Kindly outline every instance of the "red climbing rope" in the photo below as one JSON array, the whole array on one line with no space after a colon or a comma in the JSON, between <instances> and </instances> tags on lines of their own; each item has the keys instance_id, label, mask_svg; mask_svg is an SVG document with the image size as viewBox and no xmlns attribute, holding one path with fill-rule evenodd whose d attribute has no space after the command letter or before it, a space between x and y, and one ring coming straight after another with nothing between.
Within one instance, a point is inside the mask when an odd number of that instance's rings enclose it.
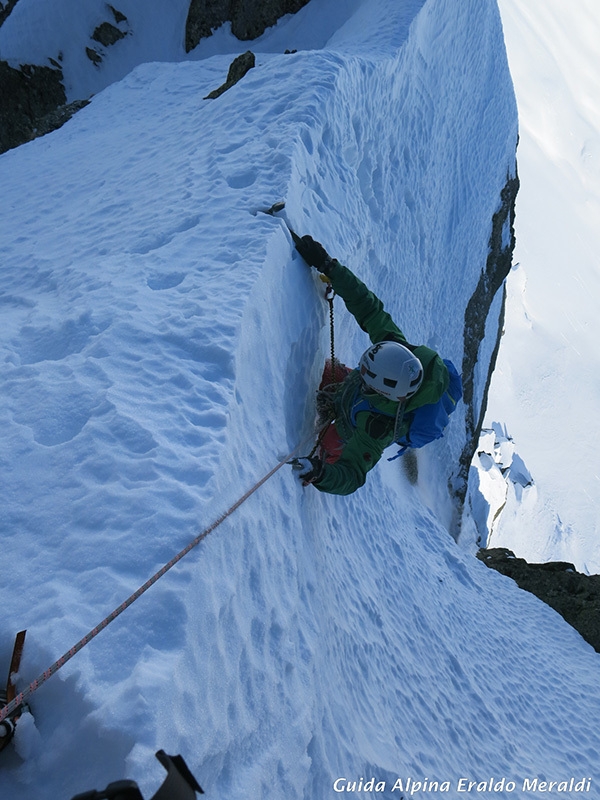
<instances>
[{"instance_id":1,"label":"red climbing rope","mask_svg":"<svg viewBox=\"0 0 600 800\"><path fill-rule=\"evenodd\" d=\"M28 687L18 694L0 710L0 722L14 713L33 693L68 661L124 611L160 578L222 523L226 519L238 509L245 501L297 453L305 443L302 442L242 496L214 522L200 533L182 550L148 580L135 592L32 682Z\"/></svg>"}]
</instances>

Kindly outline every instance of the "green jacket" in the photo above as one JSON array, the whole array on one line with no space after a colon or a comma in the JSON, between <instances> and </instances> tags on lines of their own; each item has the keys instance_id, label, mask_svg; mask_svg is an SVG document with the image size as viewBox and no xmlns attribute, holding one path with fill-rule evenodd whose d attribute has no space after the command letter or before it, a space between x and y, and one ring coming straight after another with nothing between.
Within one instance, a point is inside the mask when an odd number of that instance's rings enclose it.
<instances>
[{"instance_id":1,"label":"green jacket","mask_svg":"<svg viewBox=\"0 0 600 800\"><path fill-rule=\"evenodd\" d=\"M367 473L380 459L385 449L393 442L398 403L366 389L360 378L358 370L354 370L340 386L335 399L336 427L345 444L339 460L334 464L325 464L322 476L312 484L321 491L341 495L351 494L365 483ZM344 301L347 308L370 338L373 344L386 340L396 341L408 346L405 336L385 310L382 303L349 269L334 260L328 275L334 290ZM425 346L409 347L421 362L424 372L423 382L415 395L409 398L396 434L398 438L410 431L410 411L421 406L437 402L448 387L449 373L440 356L433 350ZM360 411L356 414L355 425L350 422L350 408L358 386L361 396L382 412Z\"/></svg>"}]
</instances>

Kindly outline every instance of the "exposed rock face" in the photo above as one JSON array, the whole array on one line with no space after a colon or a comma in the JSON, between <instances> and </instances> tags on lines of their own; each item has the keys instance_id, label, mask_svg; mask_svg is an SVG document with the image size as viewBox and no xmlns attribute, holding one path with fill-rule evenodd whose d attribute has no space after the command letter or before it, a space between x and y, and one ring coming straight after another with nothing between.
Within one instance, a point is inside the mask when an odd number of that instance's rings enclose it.
<instances>
[{"instance_id":1,"label":"exposed rock face","mask_svg":"<svg viewBox=\"0 0 600 800\"><path fill-rule=\"evenodd\" d=\"M197 46L201 39L212 35L212 31L230 18L230 12L231 0L191 0L186 23L185 38L185 49L188 53Z\"/></svg>"},{"instance_id":2,"label":"exposed rock face","mask_svg":"<svg viewBox=\"0 0 600 800\"><path fill-rule=\"evenodd\" d=\"M287 14L297 12L310 0L231 0L231 12L232 32L239 39L244 41L254 39L261 35L269 27L275 24L279 18Z\"/></svg>"},{"instance_id":3,"label":"exposed rock face","mask_svg":"<svg viewBox=\"0 0 600 800\"><path fill-rule=\"evenodd\" d=\"M237 83L251 69L255 66L255 55L250 51L246 51L245 53L235 58L229 68L227 78L224 84L211 92L203 99L215 99Z\"/></svg>"},{"instance_id":4,"label":"exposed rock face","mask_svg":"<svg viewBox=\"0 0 600 800\"><path fill-rule=\"evenodd\" d=\"M23 65L19 69L11 68L7 62L0 62L0 116L2 120L0 127L0 154L60 127L75 113L88 103L86 98L67 104L63 81L63 74L58 61L50 59L55 68L45 66ZM115 24L106 21L95 29L91 38L103 47L111 46L128 34L126 16L109 5ZM95 49L86 46L86 54L97 67L102 62L102 54ZM4 7L0 14L0 25L16 4L16 0ZM119 29L117 25L125 26L125 30Z\"/></svg>"},{"instance_id":5,"label":"exposed rock face","mask_svg":"<svg viewBox=\"0 0 600 800\"><path fill-rule=\"evenodd\" d=\"M501 206L493 216L487 261L476 288L466 307L464 321L464 353L462 366L463 400L467 408L466 417L466 443L461 456L456 490L461 507L465 498L470 465L477 448L487 404L487 396L498 353L504 321L505 294L503 298L495 348L489 363L486 385L481 404L476 409L475 386L475 374L479 356L479 349L485 335L486 325L492 303L510 271L515 243L514 224L516 198L519 186L518 176L509 177L501 194Z\"/></svg>"},{"instance_id":6,"label":"exposed rock face","mask_svg":"<svg viewBox=\"0 0 600 800\"><path fill-rule=\"evenodd\" d=\"M114 44L127 35L110 22L104 22L94 30L91 38L106 47Z\"/></svg>"},{"instance_id":7,"label":"exposed rock face","mask_svg":"<svg viewBox=\"0 0 600 800\"><path fill-rule=\"evenodd\" d=\"M105 48L113 45L128 35L129 31L126 25L127 21L127 17L112 6L108 5L111 11L116 25L111 22L106 21L97 26L93 32L91 38ZM86 47L86 53L88 57L96 66L100 65L103 59L102 52L99 52L97 48ZM121 24L121 28L116 26Z\"/></svg>"},{"instance_id":8,"label":"exposed rock face","mask_svg":"<svg viewBox=\"0 0 600 800\"><path fill-rule=\"evenodd\" d=\"M36 137L38 122L47 115L66 103L66 96L62 82L63 76L61 70L38 66L25 65L19 70L12 68L5 62L0 62L0 109L2 121L0 128L0 152L4 152Z\"/></svg>"},{"instance_id":9,"label":"exposed rock face","mask_svg":"<svg viewBox=\"0 0 600 800\"><path fill-rule=\"evenodd\" d=\"M210 36L213 30L225 22L231 21L232 33L239 39L245 41L257 38L269 27L275 24L280 17L290 13L295 13L307 4L308 0L191 0L186 24L185 41L186 52L193 50L202 38Z\"/></svg>"},{"instance_id":10,"label":"exposed rock face","mask_svg":"<svg viewBox=\"0 0 600 800\"><path fill-rule=\"evenodd\" d=\"M57 68L27 65L15 70L5 62L0 62L0 154L65 123L88 99L82 98L67 106L59 54L55 54L58 60L49 59ZM215 28L227 21L231 21L233 34L240 40L249 40L259 36L285 14L294 13L307 4L308 0L191 0L185 31L186 52L196 47L201 38L210 36ZM98 25L86 42L80 44L92 63L99 69L108 54L104 51L134 32L130 30L127 16L111 5L107 5L112 18ZM216 91L220 94L243 76L251 67L247 53L238 64L232 64L233 73L228 76L226 83ZM18 0L7 0L0 9L0 26L7 19Z\"/></svg>"},{"instance_id":11,"label":"exposed rock face","mask_svg":"<svg viewBox=\"0 0 600 800\"><path fill-rule=\"evenodd\" d=\"M2 8L0 8L0 27L8 17L12 11L18 1L19 0L8 0L4 4Z\"/></svg>"},{"instance_id":12,"label":"exposed rock face","mask_svg":"<svg viewBox=\"0 0 600 800\"><path fill-rule=\"evenodd\" d=\"M483 549L478 552L478 558L488 566L515 580L519 587L534 594L558 612L568 623L572 625L596 651L600 653L600 575L590 576L577 572L572 564L565 562L555 562L536 564L530 564L523 559L517 558L510 550L503 548L493 548L488 550Z\"/></svg>"},{"instance_id":13,"label":"exposed rock face","mask_svg":"<svg viewBox=\"0 0 600 800\"><path fill-rule=\"evenodd\" d=\"M60 106L52 111L37 122L36 136L43 136L61 127L78 111L90 103L88 100L80 100Z\"/></svg>"}]
</instances>

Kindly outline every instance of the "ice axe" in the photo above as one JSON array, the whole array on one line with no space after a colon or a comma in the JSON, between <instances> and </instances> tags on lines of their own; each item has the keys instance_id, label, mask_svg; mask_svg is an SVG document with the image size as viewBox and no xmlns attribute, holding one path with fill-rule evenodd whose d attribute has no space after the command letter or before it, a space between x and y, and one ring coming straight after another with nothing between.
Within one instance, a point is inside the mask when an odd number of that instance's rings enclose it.
<instances>
[{"instance_id":1,"label":"ice axe","mask_svg":"<svg viewBox=\"0 0 600 800\"><path fill-rule=\"evenodd\" d=\"M285 201L278 201L272 205L269 209L263 210L263 213L272 216L274 216L285 208ZM291 235L293 240L296 245L301 241L301 237L289 226L285 219L281 218ZM321 273L319 273L319 279L331 287L331 285L328 277ZM326 291L326 299L330 300L328 294Z\"/></svg>"},{"instance_id":2,"label":"ice axe","mask_svg":"<svg viewBox=\"0 0 600 800\"><path fill-rule=\"evenodd\" d=\"M335 362L336 364L334 345L334 310L333 301L335 294L334 290L328 276L325 275L319 271L319 279L326 284L324 296L329 305L330 326L331 359L332 379L332 383L335 383ZM273 216L285 208L285 201L279 201L263 212L269 215ZM283 221L290 233L295 244L302 240L290 227L284 219ZM311 454L314 454L319 443L319 439Z\"/></svg>"},{"instance_id":3,"label":"ice axe","mask_svg":"<svg viewBox=\"0 0 600 800\"><path fill-rule=\"evenodd\" d=\"M0 690L0 705L3 705L0 726L0 752L6 747L14 734L16 724L21 715L23 708L21 704L17 705L10 714L6 712L8 705L13 703L16 695L16 689L13 676L19 672L26 634L26 630L22 630L17 634L11 659L7 681L5 690Z\"/></svg>"},{"instance_id":4,"label":"ice axe","mask_svg":"<svg viewBox=\"0 0 600 800\"><path fill-rule=\"evenodd\" d=\"M285 201L278 201L272 205L269 209L265 210L263 213L273 216L280 212L285 208ZM295 244L301 241L301 237L292 229L284 219L283 221L290 233Z\"/></svg>"}]
</instances>

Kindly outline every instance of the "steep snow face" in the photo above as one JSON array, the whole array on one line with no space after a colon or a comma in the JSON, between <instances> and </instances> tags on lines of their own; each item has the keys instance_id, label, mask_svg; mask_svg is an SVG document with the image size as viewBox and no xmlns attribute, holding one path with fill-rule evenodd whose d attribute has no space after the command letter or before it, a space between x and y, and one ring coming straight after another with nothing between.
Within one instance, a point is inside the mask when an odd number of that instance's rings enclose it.
<instances>
[{"instance_id":1,"label":"steep snow face","mask_svg":"<svg viewBox=\"0 0 600 800\"><path fill-rule=\"evenodd\" d=\"M597 98L600 70L596 45L600 31L600 6L590 0L582 0L573 8L555 0L548 2L501 0L500 4L519 107L520 125L519 164L521 187L517 203L517 266L509 279L506 329L490 396L488 423L504 422L535 482L519 496L508 485L508 502L491 539L492 546L506 546L530 561L566 560L586 573L600 573L600 457L597 445L598 420L600 416L598 322L600 227L600 115Z\"/></svg>"},{"instance_id":2,"label":"steep snow face","mask_svg":"<svg viewBox=\"0 0 600 800\"><path fill-rule=\"evenodd\" d=\"M428 343L461 364L464 310L484 264L493 213L514 160L516 113L496 5L488 2L370 0L342 19L329 47L290 55L261 54L253 71L215 102L200 99L223 81L230 59L219 55L197 63L146 64L101 94L61 130L0 157L3 198L10 198L0 219L3 247L2 400L2 542L11 580L3 582L0 657L7 664L14 630L30 631L18 685L25 686L233 503L313 429L312 398L328 347L323 286L295 253L285 224L259 211L284 198L288 222L301 233L311 233L376 291L412 341ZM345 499L299 489L286 466L223 525L32 696L32 710L17 730L16 749L3 753L0 794L17 799L66 797L123 777L137 779L148 797L163 777L153 751L181 753L211 798L334 797L334 781L375 777L391 790L396 780L524 779L598 780L596 721L600 707L600 673L596 654L554 612L459 550L446 530L453 511L446 486L463 443L464 413L458 409L447 436L419 454L416 486L405 477L401 461L380 463L361 491ZM352 365L366 346L366 338L338 305L338 355ZM309 38L311 4L295 36Z\"/></svg>"}]
</instances>

